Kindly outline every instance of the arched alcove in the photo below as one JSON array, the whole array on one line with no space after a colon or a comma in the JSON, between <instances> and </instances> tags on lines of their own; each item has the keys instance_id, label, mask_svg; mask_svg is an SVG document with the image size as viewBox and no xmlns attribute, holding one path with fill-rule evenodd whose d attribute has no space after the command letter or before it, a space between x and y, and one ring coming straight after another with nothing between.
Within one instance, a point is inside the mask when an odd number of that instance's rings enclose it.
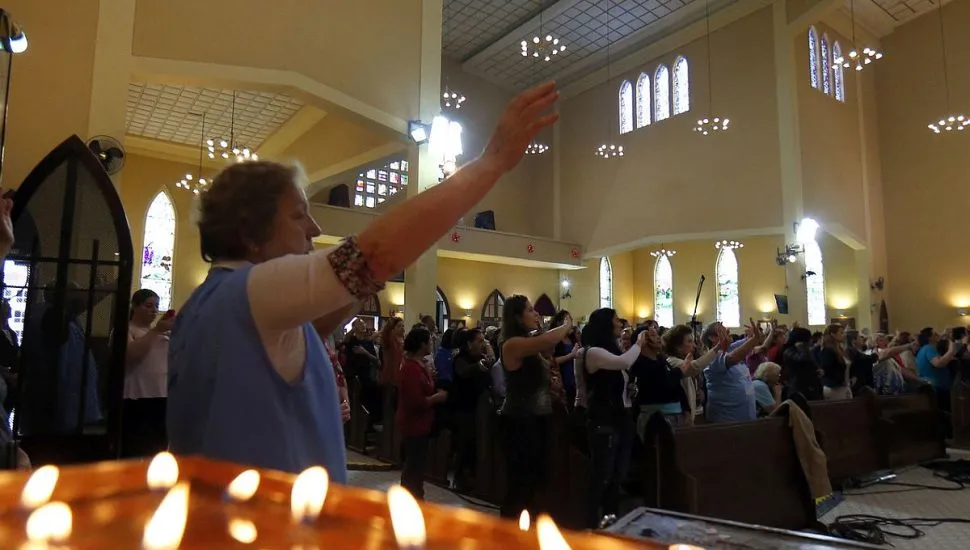
<instances>
[{"instance_id":1,"label":"arched alcove","mask_svg":"<svg viewBox=\"0 0 970 550\"><path fill-rule=\"evenodd\" d=\"M503 294L496 289L488 295L483 303L480 321L480 327L495 326L500 326L502 321L502 317L505 299Z\"/></svg>"},{"instance_id":2,"label":"arched alcove","mask_svg":"<svg viewBox=\"0 0 970 550\"><path fill-rule=\"evenodd\" d=\"M450 308L450 304L444 292L440 287L436 287L436 292L435 296L436 300L436 322L439 330L443 331L449 328L450 319L451 317Z\"/></svg>"}]
</instances>

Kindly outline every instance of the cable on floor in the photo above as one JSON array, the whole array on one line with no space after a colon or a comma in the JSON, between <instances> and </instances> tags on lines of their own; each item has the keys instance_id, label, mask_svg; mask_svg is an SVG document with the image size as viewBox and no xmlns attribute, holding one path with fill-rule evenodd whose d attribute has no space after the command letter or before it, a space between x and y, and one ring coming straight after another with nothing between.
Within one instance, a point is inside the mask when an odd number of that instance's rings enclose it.
<instances>
[{"instance_id":1,"label":"cable on floor","mask_svg":"<svg viewBox=\"0 0 970 550\"><path fill-rule=\"evenodd\" d=\"M890 538L896 538L910 540L918 539L926 535L923 528L934 527L947 523L964 524L970 524L970 519L956 518L889 518L865 514L850 514L837 517L828 527L830 534L844 539L880 545L891 545Z\"/></svg>"}]
</instances>

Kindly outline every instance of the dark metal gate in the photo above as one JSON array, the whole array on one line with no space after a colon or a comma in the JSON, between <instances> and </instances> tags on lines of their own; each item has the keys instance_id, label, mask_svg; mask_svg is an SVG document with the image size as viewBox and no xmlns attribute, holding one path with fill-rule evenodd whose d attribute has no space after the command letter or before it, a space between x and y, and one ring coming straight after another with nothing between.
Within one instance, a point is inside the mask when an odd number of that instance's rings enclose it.
<instances>
[{"instance_id":1,"label":"dark metal gate","mask_svg":"<svg viewBox=\"0 0 970 550\"><path fill-rule=\"evenodd\" d=\"M11 413L14 432L34 463L67 463L115 458L118 451L130 289L132 277L133 249L130 231L119 195L102 167L80 138L72 136L44 158L25 180L14 196L13 220L16 240L13 250L0 267L0 288L9 305L9 333L14 333L20 351L12 367L17 379Z\"/></svg>"}]
</instances>

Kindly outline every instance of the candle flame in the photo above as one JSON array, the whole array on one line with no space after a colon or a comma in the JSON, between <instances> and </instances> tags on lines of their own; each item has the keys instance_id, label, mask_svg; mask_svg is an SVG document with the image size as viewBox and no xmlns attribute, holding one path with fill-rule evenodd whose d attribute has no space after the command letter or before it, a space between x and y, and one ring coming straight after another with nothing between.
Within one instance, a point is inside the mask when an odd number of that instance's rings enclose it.
<instances>
[{"instance_id":1,"label":"candle flame","mask_svg":"<svg viewBox=\"0 0 970 550\"><path fill-rule=\"evenodd\" d=\"M167 490L172 488L177 483L178 479L179 471L177 462L174 456L168 452L160 452L152 459L147 472L147 481L148 487L152 490Z\"/></svg>"},{"instance_id":2,"label":"candle flame","mask_svg":"<svg viewBox=\"0 0 970 550\"><path fill-rule=\"evenodd\" d=\"M250 520L239 518L232 518L229 523L228 528L229 533L232 538L243 544L251 544L257 539L258 533L254 524Z\"/></svg>"},{"instance_id":3,"label":"candle flame","mask_svg":"<svg viewBox=\"0 0 970 550\"><path fill-rule=\"evenodd\" d=\"M520 515L519 522L519 526L520 530L525 531L529 531L531 524L531 518L529 513L527 510L523 510Z\"/></svg>"},{"instance_id":4,"label":"candle flame","mask_svg":"<svg viewBox=\"0 0 970 550\"><path fill-rule=\"evenodd\" d=\"M422 549L426 541L426 527L421 509L414 497L405 489L399 485L394 485L388 490L387 497L391 520L394 534L399 547L404 548L418 547Z\"/></svg>"},{"instance_id":5,"label":"candle flame","mask_svg":"<svg viewBox=\"0 0 970 550\"><path fill-rule=\"evenodd\" d=\"M315 521L323 507L329 487L329 476L326 470L318 465L307 469L300 473L294 483L291 493L291 515L294 522L307 521Z\"/></svg>"},{"instance_id":6,"label":"candle flame","mask_svg":"<svg viewBox=\"0 0 970 550\"><path fill-rule=\"evenodd\" d=\"M27 538L31 542L64 542L70 537L72 530L72 513L70 507L62 502L52 502L43 505L32 512L27 520L26 527Z\"/></svg>"},{"instance_id":7,"label":"candle flame","mask_svg":"<svg viewBox=\"0 0 970 550\"><path fill-rule=\"evenodd\" d=\"M240 502L245 502L252 498L256 492L260 483L260 474L255 470L250 469L240 473L229 485L227 491L228 495L233 499Z\"/></svg>"},{"instance_id":8,"label":"candle flame","mask_svg":"<svg viewBox=\"0 0 970 550\"><path fill-rule=\"evenodd\" d=\"M571 550L570 547L554 522L548 515L543 514L538 516L536 526L540 550Z\"/></svg>"},{"instance_id":9,"label":"candle flame","mask_svg":"<svg viewBox=\"0 0 970 550\"><path fill-rule=\"evenodd\" d=\"M190 487L188 482L181 482L170 489L146 525L142 541L144 550L174 550L179 546L185 529L187 518Z\"/></svg>"},{"instance_id":10,"label":"candle flame","mask_svg":"<svg viewBox=\"0 0 970 550\"><path fill-rule=\"evenodd\" d=\"M59 469L55 466L49 465L40 468L33 473L28 480L23 489L21 497L21 504L28 509L33 509L43 505L49 501L56 485L59 475Z\"/></svg>"}]
</instances>

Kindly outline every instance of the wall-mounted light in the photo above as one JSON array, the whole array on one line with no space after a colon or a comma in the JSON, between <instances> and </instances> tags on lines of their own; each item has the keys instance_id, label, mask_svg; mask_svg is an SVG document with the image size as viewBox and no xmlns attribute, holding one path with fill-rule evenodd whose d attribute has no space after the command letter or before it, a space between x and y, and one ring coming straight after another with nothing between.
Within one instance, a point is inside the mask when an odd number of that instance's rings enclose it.
<instances>
[{"instance_id":1,"label":"wall-mounted light","mask_svg":"<svg viewBox=\"0 0 970 550\"><path fill-rule=\"evenodd\" d=\"M571 283L569 279L563 278L561 281L561 294L560 299L566 299L571 298Z\"/></svg>"},{"instance_id":2,"label":"wall-mounted light","mask_svg":"<svg viewBox=\"0 0 970 550\"><path fill-rule=\"evenodd\" d=\"M414 143L418 145L424 144L430 139L431 131L431 124L425 123L419 120L412 120L408 122L408 132L409 136Z\"/></svg>"},{"instance_id":3,"label":"wall-mounted light","mask_svg":"<svg viewBox=\"0 0 970 550\"><path fill-rule=\"evenodd\" d=\"M958 315L962 317L966 317L968 314L968 310L965 308L959 308L957 311Z\"/></svg>"},{"instance_id":4,"label":"wall-mounted light","mask_svg":"<svg viewBox=\"0 0 970 550\"><path fill-rule=\"evenodd\" d=\"M464 311L464 317L469 319L472 318L473 312L473 311L469 309Z\"/></svg>"},{"instance_id":5,"label":"wall-mounted light","mask_svg":"<svg viewBox=\"0 0 970 550\"><path fill-rule=\"evenodd\" d=\"M815 240L815 236L820 226L814 219L806 217L799 222L794 223L794 227L796 238L796 243L803 245L807 243Z\"/></svg>"},{"instance_id":6,"label":"wall-mounted light","mask_svg":"<svg viewBox=\"0 0 970 550\"><path fill-rule=\"evenodd\" d=\"M19 23L15 22L12 17L7 11L0 9L0 50L13 54L17 54L24 53L28 47L28 41L25 33Z\"/></svg>"}]
</instances>

